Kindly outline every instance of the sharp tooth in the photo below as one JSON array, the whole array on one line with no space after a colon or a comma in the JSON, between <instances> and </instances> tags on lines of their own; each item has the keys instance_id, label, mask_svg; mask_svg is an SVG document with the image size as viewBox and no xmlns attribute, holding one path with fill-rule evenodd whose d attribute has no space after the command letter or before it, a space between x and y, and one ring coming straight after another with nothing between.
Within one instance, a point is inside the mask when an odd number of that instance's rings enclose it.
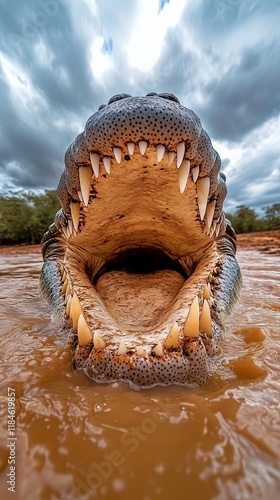
<instances>
[{"instance_id":1,"label":"sharp tooth","mask_svg":"<svg viewBox=\"0 0 280 500\"><path fill-rule=\"evenodd\" d=\"M80 202L83 202L81 203L85 204L84 201L82 194L82 192L80 191L77 192Z\"/></svg>"},{"instance_id":2,"label":"sharp tooth","mask_svg":"<svg viewBox=\"0 0 280 500\"><path fill-rule=\"evenodd\" d=\"M70 317L70 311L72 298L71 295L68 295L66 305L66 309L65 311L67 316Z\"/></svg>"},{"instance_id":3,"label":"sharp tooth","mask_svg":"<svg viewBox=\"0 0 280 500\"><path fill-rule=\"evenodd\" d=\"M170 166L173 162L176 156L176 153L172 151L171 150L168 154L168 163Z\"/></svg>"},{"instance_id":4,"label":"sharp tooth","mask_svg":"<svg viewBox=\"0 0 280 500\"><path fill-rule=\"evenodd\" d=\"M66 298L68 295L72 295L72 291L70 286L69 283L66 289L66 293L65 291Z\"/></svg>"},{"instance_id":5,"label":"sharp tooth","mask_svg":"<svg viewBox=\"0 0 280 500\"><path fill-rule=\"evenodd\" d=\"M156 147L157 161L160 162L161 162L162 159L164 155L165 151L165 146L164 146L160 144Z\"/></svg>"},{"instance_id":6,"label":"sharp tooth","mask_svg":"<svg viewBox=\"0 0 280 500\"><path fill-rule=\"evenodd\" d=\"M62 231L64 235L65 238L68 238L67 227L68 226L62 226Z\"/></svg>"},{"instance_id":7,"label":"sharp tooth","mask_svg":"<svg viewBox=\"0 0 280 500\"><path fill-rule=\"evenodd\" d=\"M196 296L193 301L190 308L188 316L184 325L184 329L183 329L185 337L189 337L194 338L198 337L199 333L199 306L198 297Z\"/></svg>"},{"instance_id":8,"label":"sharp tooth","mask_svg":"<svg viewBox=\"0 0 280 500\"><path fill-rule=\"evenodd\" d=\"M186 143L182 142L177 145L177 168L179 168L183 160L185 152L185 144Z\"/></svg>"},{"instance_id":9,"label":"sharp tooth","mask_svg":"<svg viewBox=\"0 0 280 500\"><path fill-rule=\"evenodd\" d=\"M208 303L206 299L204 299L202 310L200 318L200 329L207 334L208 337L212 337L211 317L210 308Z\"/></svg>"},{"instance_id":10,"label":"sharp tooth","mask_svg":"<svg viewBox=\"0 0 280 500\"><path fill-rule=\"evenodd\" d=\"M145 141L139 141L139 148L142 156L144 155L147 149L148 145L149 144Z\"/></svg>"},{"instance_id":11,"label":"sharp tooth","mask_svg":"<svg viewBox=\"0 0 280 500\"><path fill-rule=\"evenodd\" d=\"M135 148L135 144L133 142L129 142L128 144L127 142L127 146L130 157L131 156L133 155Z\"/></svg>"},{"instance_id":12,"label":"sharp tooth","mask_svg":"<svg viewBox=\"0 0 280 500\"><path fill-rule=\"evenodd\" d=\"M212 237L214 235L217 223L217 219L215 219L214 221L213 219L212 225L210 229L209 236Z\"/></svg>"},{"instance_id":13,"label":"sharp tooth","mask_svg":"<svg viewBox=\"0 0 280 500\"><path fill-rule=\"evenodd\" d=\"M203 292L203 298L209 300L210 298L210 290L208 285L210 284L206 284L204 287Z\"/></svg>"},{"instance_id":14,"label":"sharp tooth","mask_svg":"<svg viewBox=\"0 0 280 500\"><path fill-rule=\"evenodd\" d=\"M88 204L91 186L92 171L91 167L83 166L84 167L79 167L79 177L82 196L82 200L86 207Z\"/></svg>"},{"instance_id":15,"label":"sharp tooth","mask_svg":"<svg viewBox=\"0 0 280 500\"><path fill-rule=\"evenodd\" d=\"M126 354L127 350L127 348L124 342L120 342L119 347L116 353L117 355L121 355Z\"/></svg>"},{"instance_id":16,"label":"sharp tooth","mask_svg":"<svg viewBox=\"0 0 280 500\"><path fill-rule=\"evenodd\" d=\"M68 228L69 232L68 230L69 238L72 234L73 230L73 223L71 219L68 219ZM71 211L71 208L70 209Z\"/></svg>"},{"instance_id":17,"label":"sharp tooth","mask_svg":"<svg viewBox=\"0 0 280 500\"><path fill-rule=\"evenodd\" d=\"M178 348L179 346L179 334L180 330L178 325L175 321L171 329L164 342L163 346L169 349L170 348Z\"/></svg>"},{"instance_id":18,"label":"sharp tooth","mask_svg":"<svg viewBox=\"0 0 280 500\"><path fill-rule=\"evenodd\" d=\"M74 228L77 230L78 230L79 223L80 209L80 202L71 202L70 205L71 216L73 221Z\"/></svg>"},{"instance_id":19,"label":"sharp tooth","mask_svg":"<svg viewBox=\"0 0 280 500\"><path fill-rule=\"evenodd\" d=\"M116 160L119 165L121 162L121 158L122 152L120 148L114 147L113 148L113 152Z\"/></svg>"},{"instance_id":20,"label":"sharp tooth","mask_svg":"<svg viewBox=\"0 0 280 500\"><path fill-rule=\"evenodd\" d=\"M70 205L71 215L73 222L74 228L78 231L80 216L80 202L77 202L71 201Z\"/></svg>"},{"instance_id":21,"label":"sharp tooth","mask_svg":"<svg viewBox=\"0 0 280 500\"><path fill-rule=\"evenodd\" d=\"M103 159L103 163L106 171L108 175L109 173L110 175L111 161L109 157L104 157Z\"/></svg>"},{"instance_id":22,"label":"sharp tooth","mask_svg":"<svg viewBox=\"0 0 280 500\"><path fill-rule=\"evenodd\" d=\"M79 345L82 347L87 345L92 339L93 338L92 334L84 317L81 313L78 319L77 329Z\"/></svg>"},{"instance_id":23,"label":"sharp tooth","mask_svg":"<svg viewBox=\"0 0 280 500\"><path fill-rule=\"evenodd\" d=\"M99 164L100 158L98 154L94 153L90 153L90 158L92 166L93 171L96 178L98 178L99 174Z\"/></svg>"},{"instance_id":24,"label":"sharp tooth","mask_svg":"<svg viewBox=\"0 0 280 500\"><path fill-rule=\"evenodd\" d=\"M207 204L207 206L205 216L205 222L206 230L207 234L209 234L211 226L212 225L215 208L215 200Z\"/></svg>"},{"instance_id":25,"label":"sharp tooth","mask_svg":"<svg viewBox=\"0 0 280 500\"><path fill-rule=\"evenodd\" d=\"M206 210L209 191L210 185L210 179L209 177L206 177L199 179L196 184L197 188L198 204L200 216L201 221L203 221L205 214Z\"/></svg>"},{"instance_id":26,"label":"sharp tooth","mask_svg":"<svg viewBox=\"0 0 280 500\"><path fill-rule=\"evenodd\" d=\"M64 282L66 278L66 272L67 271L63 270L62 281Z\"/></svg>"},{"instance_id":27,"label":"sharp tooth","mask_svg":"<svg viewBox=\"0 0 280 500\"><path fill-rule=\"evenodd\" d=\"M192 172L193 182L195 183L197 181L199 173L199 166L195 166L197 167L192 168Z\"/></svg>"},{"instance_id":28,"label":"sharp tooth","mask_svg":"<svg viewBox=\"0 0 280 500\"><path fill-rule=\"evenodd\" d=\"M67 300L66 298L66 303L65 312L66 316L70 317L70 313L71 303L72 298L71 295L68 295Z\"/></svg>"},{"instance_id":29,"label":"sharp tooth","mask_svg":"<svg viewBox=\"0 0 280 500\"><path fill-rule=\"evenodd\" d=\"M180 192L183 193L186 187L188 179L190 168L190 161L188 160L184 160L178 170L179 184Z\"/></svg>"},{"instance_id":30,"label":"sharp tooth","mask_svg":"<svg viewBox=\"0 0 280 500\"><path fill-rule=\"evenodd\" d=\"M141 356L145 355L145 351L143 347L142 346L138 346L136 350L136 354L137 356Z\"/></svg>"},{"instance_id":31,"label":"sharp tooth","mask_svg":"<svg viewBox=\"0 0 280 500\"><path fill-rule=\"evenodd\" d=\"M73 325L73 329L77 330L78 321L80 314L82 314L83 313L82 308L80 304L79 300L76 294L77 293L74 293L72 299L70 309L70 316L72 320Z\"/></svg>"},{"instance_id":32,"label":"sharp tooth","mask_svg":"<svg viewBox=\"0 0 280 500\"><path fill-rule=\"evenodd\" d=\"M106 347L106 343L102 337L98 332L95 332L93 337L94 347L97 350L102 350Z\"/></svg>"},{"instance_id":33,"label":"sharp tooth","mask_svg":"<svg viewBox=\"0 0 280 500\"><path fill-rule=\"evenodd\" d=\"M219 235L221 224L218 222L215 229L215 233L216 237Z\"/></svg>"},{"instance_id":34,"label":"sharp tooth","mask_svg":"<svg viewBox=\"0 0 280 500\"><path fill-rule=\"evenodd\" d=\"M160 342L154 347L153 351L157 356L162 357L163 355L163 347L161 343Z\"/></svg>"},{"instance_id":35,"label":"sharp tooth","mask_svg":"<svg viewBox=\"0 0 280 500\"><path fill-rule=\"evenodd\" d=\"M64 282L63 286L62 287L62 294L66 294L65 293L67 289L68 284L68 280L66 279Z\"/></svg>"}]
</instances>

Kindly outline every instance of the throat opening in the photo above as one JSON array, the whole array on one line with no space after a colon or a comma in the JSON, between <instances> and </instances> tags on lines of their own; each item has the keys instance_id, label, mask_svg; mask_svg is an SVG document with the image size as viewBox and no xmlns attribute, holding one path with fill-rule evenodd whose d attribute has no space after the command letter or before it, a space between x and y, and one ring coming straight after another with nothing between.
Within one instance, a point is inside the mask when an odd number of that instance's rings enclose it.
<instances>
[{"instance_id":1,"label":"throat opening","mask_svg":"<svg viewBox=\"0 0 280 500\"><path fill-rule=\"evenodd\" d=\"M188 277L181 265L163 252L159 250L143 248L134 248L122 252L113 259L107 261L94 277L93 283L108 312L123 333L131 331L135 342L135 335L142 336L147 331L153 340L157 328L160 332L169 321L170 312L174 305L178 294Z\"/></svg>"},{"instance_id":2,"label":"throat opening","mask_svg":"<svg viewBox=\"0 0 280 500\"><path fill-rule=\"evenodd\" d=\"M181 275L185 280L189 279L187 274L181 265L163 252L159 250L143 248L134 248L122 252L113 259L107 261L97 273L94 278L93 283L95 285L100 277L107 273L121 271L129 274L144 275L153 273L157 271L166 270L175 271Z\"/></svg>"}]
</instances>

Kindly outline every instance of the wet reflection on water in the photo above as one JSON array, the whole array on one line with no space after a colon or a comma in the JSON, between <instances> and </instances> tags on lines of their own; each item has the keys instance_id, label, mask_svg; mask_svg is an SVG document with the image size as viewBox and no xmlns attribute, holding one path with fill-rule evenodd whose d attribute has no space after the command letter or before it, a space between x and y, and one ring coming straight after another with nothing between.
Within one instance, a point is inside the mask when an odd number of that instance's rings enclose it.
<instances>
[{"instance_id":1,"label":"wet reflection on water","mask_svg":"<svg viewBox=\"0 0 280 500\"><path fill-rule=\"evenodd\" d=\"M16 499L132 499L233 499L278 498L280 483L279 473L280 457L280 422L279 399L280 349L279 257L244 251L238 253L244 282L241 300L228 323L228 330L223 343L224 357L220 361L206 388L161 387L150 390L134 391L123 384L97 385L80 372L73 372L69 350L50 319L50 311L47 305L38 295L38 279L42 261L39 255L0 255L0 327L1 357L0 378L1 400L0 483L1 499L11 498L7 483L9 449L7 445L7 392L9 387L16 390Z\"/></svg>"}]
</instances>

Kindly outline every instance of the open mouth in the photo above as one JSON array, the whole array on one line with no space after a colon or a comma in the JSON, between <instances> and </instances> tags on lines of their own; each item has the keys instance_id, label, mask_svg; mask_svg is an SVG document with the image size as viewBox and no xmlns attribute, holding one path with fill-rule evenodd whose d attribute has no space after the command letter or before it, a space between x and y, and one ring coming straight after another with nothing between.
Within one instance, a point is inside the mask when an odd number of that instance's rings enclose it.
<instances>
[{"instance_id":1,"label":"open mouth","mask_svg":"<svg viewBox=\"0 0 280 500\"><path fill-rule=\"evenodd\" d=\"M185 384L191 382L203 383L207 377L209 360L218 350L217 346L223 327L223 316L231 306L237 291L239 272L235 259L234 233L226 223L222 207L226 192L224 176L219 174L220 160L196 115L179 104L171 94L138 98L117 96L88 120L85 130L67 151L65 161L66 167L57 192L63 207L43 241L43 250L45 261L41 286L48 299L61 313L64 325L69 331L75 366L84 370L90 377L99 382L128 381L131 385L148 387L157 384ZM53 275L58 269L61 276L54 293Z\"/></svg>"}]
</instances>

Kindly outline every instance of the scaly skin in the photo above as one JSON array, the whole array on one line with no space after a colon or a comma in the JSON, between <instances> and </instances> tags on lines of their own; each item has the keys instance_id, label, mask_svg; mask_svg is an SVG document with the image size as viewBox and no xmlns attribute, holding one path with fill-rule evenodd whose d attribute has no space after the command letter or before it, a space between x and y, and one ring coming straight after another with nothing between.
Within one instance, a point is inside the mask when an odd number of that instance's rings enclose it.
<instances>
[{"instance_id":1,"label":"scaly skin","mask_svg":"<svg viewBox=\"0 0 280 500\"><path fill-rule=\"evenodd\" d=\"M150 387L156 384L173 384L204 383L208 376L210 360L219 350L218 344L224 329L224 320L235 302L241 281L239 267L235 258L236 243L235 234L223 213L223 201L226 194L225 177L220 171L220 159L198 118L192 111L181 105L173 94L151 94L145 97L133 97L122 94L113 98L88 119L84 130L67 150L65 157L65 168L58 187L58 196L62 207L43 239L42 248L44 263L41 278L41 290L55 310L55 318L68 332L75 367L82 369L95 381L104 382L123 380L134 386Z\"/></svg>"}]
</instances>

